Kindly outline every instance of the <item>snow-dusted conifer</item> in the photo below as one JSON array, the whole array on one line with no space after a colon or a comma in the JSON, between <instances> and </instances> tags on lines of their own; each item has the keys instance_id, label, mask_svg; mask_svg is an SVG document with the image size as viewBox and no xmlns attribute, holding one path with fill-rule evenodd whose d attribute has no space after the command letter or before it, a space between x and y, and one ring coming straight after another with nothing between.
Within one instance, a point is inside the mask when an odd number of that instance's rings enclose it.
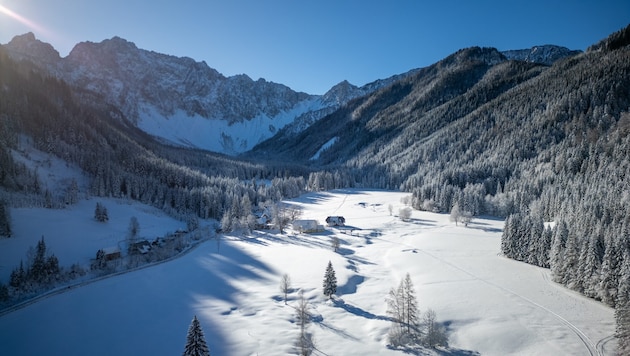
<instances>
[{"instance_id":1,"label":"snow-dusted conifer","mask_svg":"<svg viewBox=\"0 0 630 356\"><path fill-rule=\"evenodd\" d=\"M329 260L326 270L323 283L323 292L326 297L332 298L332 295L336 293L337 285L337 281L334 269L331 262Z\"/></svg>"},{"instance_id":2,"label":"snow-dusted conifer","mask_svg":"<svg viewBox=\"0 0 630 356\"><path fill-rule=\"evenodd\" d=\"M627 274L630 274L630 260L625 260L621 275L624 276L620 281L615 309L616 331L615 335L617 339L617 350L619 355L630 355L630 279Z\"/></svg>"},{"instance_id":3,"label":"snow-dusted conifer","mask_svg":"<svg viewBox=\"0 0 630 356\"><path fill-rule=\"evenodd\" d=\"M0 201L0 237L11 237L12 232L11 231L11 224L9 210L5 203L2 201Z\"/></svg>"},{"instance_id":4,"label":"snow-dusted conifer","mask_svg":"<svg viewBox=\"0 0 630 356\"><path fill-rule=\"evenodd\" d=\"M95 220L99 221L100 222L106 222L109 220L107 208L102 204L98 201L96 204L94 215Z\"/></svg>"},{"instance_id":5,"label":"snow-dusted conifer","mask_svg":"<svg viewBox=\"0 0 630 356\"><path fill-rule=\"evenodd\" d=\"M210 352L205 340L204 334L199 321L195 315L190 326L189 326L185 348L183 355L186 356L210 356Z\"/></svg>"}]
</instances>

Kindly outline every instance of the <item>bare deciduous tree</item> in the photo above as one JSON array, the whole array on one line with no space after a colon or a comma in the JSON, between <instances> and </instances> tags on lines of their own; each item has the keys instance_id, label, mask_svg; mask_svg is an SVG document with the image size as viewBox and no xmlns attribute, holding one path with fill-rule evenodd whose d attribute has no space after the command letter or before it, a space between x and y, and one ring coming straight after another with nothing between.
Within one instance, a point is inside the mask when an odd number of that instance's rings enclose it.
<instances>
[{"instance_id":1,"label":"bare deciduous tree","mask_svg":"<svg viewBox=\"0 0 630 356\"><path fill-rule=\"evenodd\" d=\"M287 304L288 294L291 290L291 282L289 274L284 273L281 279L280 285L280 289L284 296L284 299L285 305Z\"/></svg>"}]
</instances>

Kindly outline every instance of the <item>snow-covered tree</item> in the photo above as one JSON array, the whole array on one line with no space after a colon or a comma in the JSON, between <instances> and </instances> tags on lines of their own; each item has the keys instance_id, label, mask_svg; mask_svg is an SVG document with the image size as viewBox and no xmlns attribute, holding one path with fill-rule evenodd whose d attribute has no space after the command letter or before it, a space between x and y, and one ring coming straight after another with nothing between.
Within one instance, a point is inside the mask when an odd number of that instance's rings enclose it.
<instances>
[{"instance_id":1,"label":"snow-covered tree","mask_svg":"<svg viewBox=\"0 0 630 356\"><path fill-rule=\"evenodd\" d=\"M619 355L630 355L630 279L627 275L630 271L630 261L625 261L622 273L624 277L620 282L615 308L616 331L615 335L617 339L617 350Z\"/></svg>"},{"instance_id":2,"label":"snow-covered tree","mask_svg":"<svg viewBox=\"0 0 630 356\"><path fill-rule=\"evenodd\" d=\"M399 210L399 216L402 221L408 221L411 217L412 213L412 209L409 207L405 207L400 209Z\"/></svg>"},{"instance_id":3,"label":"snow-covered tree","mask_svg":"<svg viewBox=\"0 0 630 356\"><path fill-rule=\"evenodd\" d=\"M187 339L183 356L210 356L209 348L206 343L203 331L201 325L196 316L195 315L189 327L187 335Z\"/></svg>"},{"instance_id":4,"label":"snow-covered tree","mask_svg":"<svg viewBox=\"0 0 630 356\"><path fill-rule=\"evenodd\" d=\"M312 317L309 311L309 306L308 302L305 298L302 291L300 291L298 302L296 309L296 324L300 327L298 338L296 342L296 347L299 354L304 356L312 354L314 347L314 342L312 334L308 332L308 326L310 325Z\"/></svg>"},{"instance_id":5,"label":"snow-covered tree","mask_svg":"<svg viewBox=\"0 0 630 356\"><path fill-rule=\"evenodd\" d=\"M11 231L11 220L8 208L4 202L5 201L0 201L0 237L11 237L12 232Z\"/></svg>"},{"instance_id":6,"label":"snow-covered tree","mask_svg":"<svg viewBox=\"0 0 630 356\"><path fill-rule=\"evenodd\" d=\"M281 279L280 286L280 291L283 292L285 305L287 304L288 293L291 291L291 280L289 275L285 273L282 277Z\"/></svg>"},{"instance_id":7,"label":"snow-covered tree","mask_svg":"<svg viewBox=\"0 0 630 356\"><path fill-rule=\"evenodd\" d=\"M457 225L460 219L462 212L460 208L458 203L455 203L451 209L450 214L450 220L454 222Z\"/></svg>"},{"instance_id":8,"label":"snow-covered tree","mask_svg":"<svg viewBox=\"0 0 630 356\"><path fill-rule=\"evenodd\" d=\"M330 298L336 293L337 285L337 281L335 273L331 261L329 261L326 270L323 283L323 291L324 295Z\"/></svg>"},{"instance_id":9,"label":"snow-covered tree","mask_svg":"<svg viewBox=\"0 0 630 356\"><path fill-rule=\"evenodd\" d=\"M10 297L9 290L7 286L1 282L0 283L0 302L4 302L8 301Z\"/></svg>"},{"instance_id":10,"label":"snow-covered tree","mask_svg":"<svg viewBox=\"0 0 630 356\"><path fill-rule=\"evenodd\" d=\"M135 216L131 216L128 228L128 239L130 240L134 240L138 237L140 229L140 226L138 220Z\"/></svg>"},{"instance_id":11,"label":"snow-covered tree","mask_svg":"<svg viewBox=\"0 0 630 356\"><path fill-rule=\"evenodd\" d=\"M95 220L99 222L106 222L109 220L108 211L106 207L98 201L96 204L94 215Z\"/></svg>"},{"instance_id":12,"label":"snow-covered tree","mask_svg":"<svg viewBox=\"0 0 630 356\"><path fill-rule=\"evenodd\" d=\"M396 347L400 346L417 344L420 336L420 325L418 303L415 294L415 290L409 273L407 273L404 280L402 280L397 289L391 288L387 301L388 305L387 313L392 318L392 323L388 337L390 344Z\"/></svg>"},{"instance_id":13,"label":"snow-covered tree","mask_svg":"<svg viewBox=\"0 0 630 356\"><path fill-rule=\"evenodd\" d=\"M448 337L445 330L443 326L438 323L436 313L432 309L428 309L424 314L423 321L423 326L424 332L422 336L422 343L427 346L431 347L442 346L448 346Z\"/></svg>"},{"instance_id":14,"label":"snow-covered tree","mask_svg":"<svg viewBox=\"0 0 630 356\"><path fill-rule=\"evenodd\" d=\"M452 208L450 214L450 220L456 223L456 227L457 226L459 221L465 225L463 226L468 226L468 225L472 220L472 214L470 211L462 209L459 204L460 203L455 203Z\"/></svg>"},{"instance_id":15,"label":"snow-covered tree","mask_svg":"<svg viewBox=\"0 0 630 356\"><path fill-rule=\"evenodd\" d=\"M338 252L340 247L340 241L338 237L337 236L333 236L331 241L331 245L334 251L334 252Z\"/></svg>"}]
</instances>

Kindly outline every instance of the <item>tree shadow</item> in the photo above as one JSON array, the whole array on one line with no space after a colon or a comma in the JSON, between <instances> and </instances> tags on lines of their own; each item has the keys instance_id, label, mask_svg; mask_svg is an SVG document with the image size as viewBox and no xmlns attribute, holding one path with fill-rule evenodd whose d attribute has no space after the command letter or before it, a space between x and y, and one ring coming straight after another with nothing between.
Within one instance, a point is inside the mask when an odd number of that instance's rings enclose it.
<instances>
[{"instance_id":1,"label":"tree shadow","mask_svg":"<svg viewBox=\"0 0 630 356\"><path fill-rule=\"evenodd\" d=\"M348 280L343 286L338 286L337 290L339 294L344 295L355 294L357 291L358 284L359 285L365 281L365 277L360 275L352 275Z\"/></svg>"},{"instance_id":2,"label":"tree shadow","mask_svg":"<svg viewBox=\"0 0 630 356\"><path fill-rule=\"evenodd\" d=\"M485 232L495 233L499 233L503 231L503 229L492 226L489 224L473 220L467 226L468 228L473 229L481 230Z\"/></svg>"},{"instance_id":3,"label":"tree shadow","mask_svg":"<svg viewBox=\"0 0 630 356\"><path fill-rule=\"evenodd\" d=\"M392 319L386 316L376 315L359 307L349 304L345 303L344 299L338 298L333 300L334 306L342 309L348 312L357 316L372 320L377 320L392 321Z\"/></svg>"}]
</instances>

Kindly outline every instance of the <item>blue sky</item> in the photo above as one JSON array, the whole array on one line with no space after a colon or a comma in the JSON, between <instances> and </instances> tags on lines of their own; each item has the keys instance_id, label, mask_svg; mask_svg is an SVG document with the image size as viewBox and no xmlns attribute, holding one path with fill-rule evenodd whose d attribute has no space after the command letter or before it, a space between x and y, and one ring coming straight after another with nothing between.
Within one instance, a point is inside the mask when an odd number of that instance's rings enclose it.
<instances>
[{"instance_id":1,"label":"blue sky","mask_svg":"<svg viewBox=\"0 0 630 356\"><path fill-rule=\"evenodd\" d=\"M13 36L31 31L41 40L52 44L65 57L76 43L86 41L98 42L116 36L129 40L141 48L178 56L187 56L206 63L225 75L246 74L255 79L262 78L287 85L294 89L314 94L322 94L335 84L345 79L356 85L361 85L415 68L427 66L462 48L479 45L495 47L500 50L529 48L535 45L554 44L581 50L630 23L630 0L530 0L526 1L452 0L362 0L311 1L305 0L104 0L0 0L0 44L8 43Z\"/></svg>"}]
</instances>

